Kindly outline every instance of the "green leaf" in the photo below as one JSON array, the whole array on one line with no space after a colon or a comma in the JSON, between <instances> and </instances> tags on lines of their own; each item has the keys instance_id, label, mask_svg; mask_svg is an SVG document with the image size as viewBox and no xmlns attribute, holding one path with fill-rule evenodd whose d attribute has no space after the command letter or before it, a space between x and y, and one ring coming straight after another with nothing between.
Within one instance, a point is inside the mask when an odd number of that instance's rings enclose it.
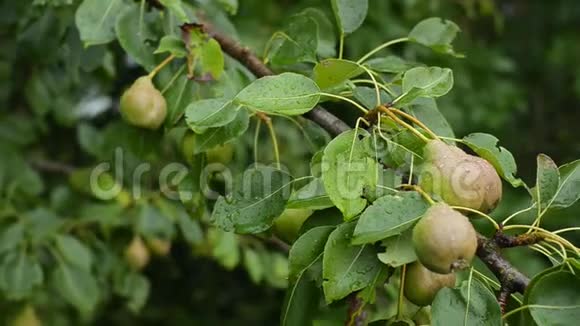
<instances>
[{"instance_id":1,"label":"green leaf","mask_svg":"<svg viewBox=\"0 0 580 326\"><path fill-rule=\"evenodd\" d=\"M76 11L75 17L75 21L80 34L81 39L86 46L101 44L107 43L115 39L114 29L117 18L120 13L126 6L123 0L84 0Z\"/></svg>"},{"instance_id":2,"label":"green leaf","mask_svg":"<svg viewBox=\"0 0 580 326\"><path fill-rule=\"evenodd\" d=\"M309 16L304 14L298 14L291 17L287 27L283 31L279 31L274 34L269 42L271 45L266 57L266 63L271 62L275 65L290 65L302 62L316 62L316 53L318 45L318 26L315 20Z\"/></svg>"},{"instance_id":3,"label":"green leaf","mask_svg":"<svg viewBox=\"0 0 580 326\"><path fill-rule=\"evenodd\" d=\"M266 280L269 285L275 288L286 289L288 286L288 261L286 256L280 253L276 252L272 252L264 251L262 255L263 263L264 267L266 268L265 277Z\"/></svg>"},{"instance_id":4,"label":"green leaf","mask_svg":"<svg viewBox=\"0 0 580 326\"><path fill-rule=\"evenodd\" d=\"M99 286L94 276L88 271L76 266L61 262L57 266L52 275L52 280L53 284L57 290L63 297L66 301L78 309L81 313L86 314L93 312L99 300L100 295Z\"/></svg>"},{"instance_id":5,"label":"green leaf","mask_svg":"<svg viewBox=\"0 0 580 326\"><path fill-rule=\"evenodd\" d=\"M231 100L223 99L205 99L203 100L195 101L188 105L185 112L186 121L189 127L197 133L203 133L209 128L221 127L230 123L236 118L240 105L234 105Z\"/></svg>"},{"instance_id":6,"label":"green leaf","mask_svg":"<svg viewBox=\"0 0 580 326\"><path fill-rule=\"evenodd\" d=\"M435 17L432 17L419 22L412 30L409 34L409 37L411 41L421 44L430 48L437 52L453 55L460 57L463 56L455 53L451 45L457 34L460 30L456 24L450 21Z\"/></svg>"},{"instance_id":7,"label":"green leaf","mask_svg":"<svg viewBox=\"0 0 580 326\"><path fill-rule=\"evenodd\" d=\"M170 12L174 14L178 19L180 23L187 23L191 22L185 11L181 0L159 0L162 5L168 8Z\"/></svg>"},{"instance_id":8,"label":"green leaf","mask_svg":"<svg viewBox=\"0 0 580 326\"><path fill-rule=\"evenodd\" d=\"M5 255L0 261L0 288L5 298L12 300L22 300L27 298L32 295L33 290L43 284L43 272L39 263L36 259L29 255L24 250L16 250Z\"/></svg>"},{"instance_id":9,"label":"green leaf","mask_svg":"<svg viewBox=\"0 0 580 326\"><path fill-rule=\"evenodd\" d=\"M565 270L545 274L540 274L538 277L526 290L524 301L529 305L529 311L536 323L541 326L556 325L573 325L580 319L580 282L577 276Z\"/></svg>"},{"instance_id":10,"label":"green leaf","mask_svg":"<svg viewBox=\"0 0 580 326\"><path fill-rule=\"evenodd\" d=\"M231 140L237 138L247 130L249 122L249 115L246 109L239 110L233 121L223 126L207 129L203 134L196 136L196 140L194 145L194 154L199 154Z\"/></svg>"},{"instance_id":11,"label":"green leaf","mask_svg":"<svg viewBox=\"0 0 580 326\"><path fill-rule=\"evenodd\" d=\"M77 239L71 236L67 235L58 235L56 238L56 246L59 251L63 257L67 262L80 268L88 271L91 267L93 258L92 253L84 244Z\"/></svg>"},{"instance_id":12,"label":"green leaf","mask_svg":"<svg viewBox=\"0 0 580 326\"><path fill-rule=\"evenodd\" d=\"M165 53L169 53L174 55L175 57L180 58L187 56L187 50L183 41L181 38L174 35L166 35L161 39L158 47L153 54Z\"/></svg>"},{"instance_id":13,"label":"green leaf","mask_svg":"<svg viewBox=\"0 0 580 326\"><path fill-rule=\"evenodd\" d=\"M512 186L517 187L524 185L523 181L519 178L515 178L514 174L517 172L517 167L513 156L506 148L497 145L498 139L492 135L481 133L473 133L463 138L465 144L481 157L489 161L495 168L503 179L509 182Z\"/></svg>"},{"instance_id":14,"label":"green leaf","mask_svg":"<svg viewBox=\"0 0 580 326\"><path fill-rule=\"evenodd\" d=\"M220 229L215 228L211 228L207 234L208 239L213 246L212 254L216 261L229 270L231 270L237 266L240 260L240 254L236 236L233 232L225 232Z\"/></svg>"},{"instance_id":15,"label":"green leaf","mask_svg":"<svg viewBox=\"0 0 580 326\"><path fill-rule=\"evenodd\" d=\"M218 1L224 9L226 11L231 15L235 15L237 13L238 9L238 0L218 0Z\"/></svg>"},{"instance_id":16,"label":"green leaf","mask_svg":"<svg viewBox=\"0 0 580 326\"><path fill-rule=\"evenodd\" d=\"M44 208L38 208L26 213L24 219L25 230L27 237L32 243L39 244L52 239L63 225L64 221L57 216L54 212Z\"/></svg>"},{"instance_id":17,"label":"green leaf","mask_svg":"<svg viewBox=\"0 0 580 326\"><path fill-rule=\"evenodd\" d=\"M136 231L140 234L148 238L155 238L170 239L173 237L175 230L173 223L167 215L162 214L158 208L149 204L144 204L138 208L138 213L136 223Z\"/></svg>"},{"instance_id":18,"label":"green leaf","mask_svg":"<svg viewBox=\"0 0 580 326\"><path fill-rule=\"evenodd\" d=\"M316 84L310 79L302 75L294 73L283 73L279 75L263 77L255 81L242 90L234 99L234 103L243 105L255 110L270 113L277 113L285 115L299 115L308 112L318 103L320 96L319 94L320 90Z\"/></svg>"},{"instance_id":19,"label":"green leaf","mask_svg":"<svg viewBox=\"0 0 580 326\"><path fill-rule=\"evenodd\" d=\"M535 199L542 209L548 207L551 203L554 196L559 188L560 178L558 167L550 157L544 154L539 154L537 157L537 169L535 193L534 192Z\"/></svg>"},{"instance_id":20,"label":"green leaf","mask_svg":"<svg viewBox=\"0 0 580 326\"><path fill-rule=\"evenodd\" d=\"M450 68L430 67L417 67L406 71L403 77L402 86L403 94L394 101L398 106L403 106L410 103L417 98L422 97L439 97L448 93L453 86L453 74Z\"/></svg>"},{"instance_id":21,"label":"green leaf","mask_svg":"<svg viewBox=\"0 0 580 326\"><path fill-rule=\"evenodd\" d=\"M391 55L390 56L374 58L367 61L363 64L372 70L379 72L388 73L393 73L397 74L405 71L412 68L414 65L408 62L397 56Z\"/></svg>"},{"instance_id":22,"label":"green leaf","mask_svg":"<svg viewBox=\"0 0 580 326\"><path fill-rule=\"evenodd\" d=\"M116 22L115 29L116 35L121 46L138 64L144 67L148 71L150 71L156 67L155 59L153 54L154 48L147 43L147 40L153 37L153 33L150 31L149 26L145 20L141 22L140 20L140 8L136 4L123 9ZM121 2L121 0L112 0L117 1Z\"/></svg>"},{"instance_id":23,"label":"green leaf","mask_svg":"<svg viewBox=\"0 0 580 326\"><path fill-rule=\"evenodd\" d=\"M177 222L182 234L184 238L189 244L194 245L200 245L203 241L203 232L200 225L198 221L194 220L184 211L182 213L178 214L177 218Z\"/></svg>"},{"instance_id":24,"label":"green leaf","mask_svg":"<svg viewBox=\"0 0 580 326\"><path fill-rule=\"evenodd\" d=\"M458 289L444 288L438 292L432 305L432 326L438 326L461 325L501 326L502 322L500 308L493 293L487 288L478 279L471 279L467 281L464 281Z\"/></svg>"},{"instance_id":25,"label":"green leaf","mask_svg":"<svg viewBox=\"0 0 580 326\"><path fill-rule=\"evenodd\" d=\"M311 229L306 232L297 239L290 250L289 257L289 280L292 285L298 282L303 278L310 280L314 280L320 277L320 275L313 274L307 275L310 270L315 269L314 266L322 261L325 245L330 234L336 228L333 226L319 226Z\"/></svg>"},{"instance_id":26,"label":"green leaf","mask_svg":"<svg viewBox=\"0 0 580 326\"><path fill-rule=\"evenodd\" d=\"M431 98L418 98L411 103L407 108L408 113L412 115L422 122L437 135L451 138L455 138L454 132L446 119L439 110L435 100Z\"/></svg>"},{"instance_id":27,"label":"green leaf","mask_svg":"<svg viewBox=\"0 0 580 326\"><path fill-rule=\"evenodd\" d=\"M356 100L366 108L370 110L376 108L377 104L377 100L376 89L374 88L363 86L357 86L353 91L353 95ZM383 90L381 88L379 93L380 97L380 103L387 103L391 102L393 98Z\"/></svg>"},{"instance_id":28,"label":"green leaf","mask_svg":"<svg viewBox=\"0 0 580 326\"><path fill-rule=\"evenodd\" d=\"M101 133L93 126L85 123L78 124L77 133L77 137L79 144L84 151L96 157L100 157L102 154L102 147L103 137Z\"/></svg>"},{"instance_id":29,"label":"green leaf","mask_svg":"<svg viewBox=\"0 0 580 326\"><path fill-rule=\"evenodd\" d=\"M224 57L220 45L216 40L212 38L206 42L201 45L200 51L201 59L200 57L201 71L203 74L208 73L216 80L219 79L224 70Z\"/></svg>"},{"instance_id":30,"label":"green leaf","mask_svg":"<svg viewBox=\"0 0 580 326\"><path fill-rule=\"evenodd\" d=\"M576 160L559 167L559 173L561 177L561 181L552 203L551 207L561 208L565 208L570 206L580 199L580 160Z\"/></svg>"},{"instance_id":31,"label":"green leaf","mask_svg":"<svg viewBox=\"0 0 580 326\"><path fill-rule=\"evenodd\" d=\"M21 244L24 239L24 225L21 223L13 223L3 229L0 233L0 255L5 252L9 251L17 247Z\"/></svg>"},{"instance_id":32,"label":"green leaf","mask_svg":"<svg viewBox=\"0 0 580 326\"><path fill-rule=\"evenodd\" d=\"M142 275L136 273L123 270L123 271L117 274L114 280L114 289L116 293L128 299L128 307L132 312L137 313L141 311L146 302L150 292L150 283L148 279Z\"/></svg>"},{"instance_id":33,"label":"green leaf","mask_svg":"<svg viewBox=\"0 0 580 326\"><path fill-rule=\"evenodd\" d=\"M283 212L290 192L291 181L291 177L284 172L270 167L259 166L247 170L236 179L235 188L231 198L219 197L215 205L211 218L211 223L226 231L234 231L237 233L258 233L266 230L273 224L273 220Z\"/></svg>"},{"instance_id":34,"label":"green leaf","mask_svg":"<svg viewBox=\"0 0 580 326\"><path fill-rule=\"evenodd\" d=\"M365 72L363 68L362 69L358 63L347 60L339 59L326 59L316 64L316 65L313 69L313 78L317 85L322 89L327 89L338 85Z\"/></svg>"},{"instance_id":35,"label":"green leaf","mask_svg":"<svg viewBox=\"0 0 580 326\"><path fill-rule=\"evenodd\" d=\"M166 125L171 127L181 118L186 108L195 96L196 90L198 89L194 81L187 78L185 74L185 66L174 72L172 76L168 76L166 81L161 84L168 88L164 94L167 102L167 112ZM161 71L159 75L161 76L165 71ZM175 78L173 82L170 81Z\"/></svg>"},{"instance_id":36,"label":"green leaf","mask_svg":"<svg viewBox=\"0 0 580 326\"><path fill-rule=\"evenodd\" d=\"M318 43L317 52L319 56L325 58L330 57L334 57L336 54L336 47L337 41L333 24L328 17L324 12L318 9L314 8L307 8L301 13L311 17L316 23L318 27Z\"/></svg>"},{"instance_id":37,"label":"green leaf","mask_svg":"<svg viewBox=\"0 0 580 326\"><path fill-rule=\"evenodd\" d=\"M417 192L401 192L396 195L389 195L379 198L369 207L365 210L359 219L354 232L353 240L353 244L373 243L401 233L412 226L425 212L429 206Z\"/></svg>"},{"instance_id":38,"label":"green leaf","mask_svg":"<svg viewBox=\"0 0 580 326\"><path fill-rule=\"evenodd\" d=\"M341 34L349 34L353 32L361 26L366 17L368 9L368 0L331 0L332 6Z\"/></svg>"},{"instance_id":39,"label":"green leaf","mask_svg":"<svg viewBox=\"0 0 580 326\"><path fill-rule=\"evenodd\" d=\"M334 205L324 189L324 186L322 182L319 178L315 179L292 194L287 204L287 208L302 208L307 209L318 210L333 207Z\"/></svg>"},{"instance_id":40,"label":"green leaf","mask_svg":"<svg viewBox=\"0 0 580 326\"><path fill-rule=\"evenodd\" d=\"M353 222L342 224L331 233L325 246L323 258L323 288L326 301L328 303L344 298L351 293L364 288L372 284L378 272L387 267L377 259L375 251L372 246L367 245L357 246L352 246L350 239L355 226Z\"/></svg>"},{"instance_id":41,"label":"green leaf","mask_svg":"<svg viewBox=\"0 0 580 326\"><path fill-rule=\"evenodd\" d=\"M247 247L244 251L244 264L245 268L249 275L251 280L256 284L259 284L262 279L264 275L264 271L262 263L259 256L257 252Z\"/></svg>"},{"instance_id":42,"label":"green leaf","mask_svg":"<svg viewBox=\"0 0 580 326\"><path fill-rule=\"evenodd\" d=\"M332 201L343 214L346 220L352 219L362 211L367 205L367 199L361 198L365 187L377 184L378 179L377 175L378 165L366 152L363 140L359 140L359 136L369 136L366 131L360 130L357 135L354 129L343 133L331 141L325 149L322 161L322 180L326 191Z\"/></svg>"},{"instance_id":43,"label":"green leaf","mask_svg":"<svg viewBox=\"0 0 580 326\"><path fill-rule=\"evenodd\" d=\"M393 267L397 267L416 261L417 259L412 241L412 228L400 234L386 239L381 243L386 248L384 252L378 254L378 259L385 264Z\"/></svg>"},{"instance_id":44,"label":"green leaf","mask_svg":"<svg viewBox=\"0 0 580 326\"><path fill-rule=\"evenodd\" d=\"M318 286L312 281L301 279L300 281L289 286L285 296L280 319L280 326L298 326L309 325L312 321L318 305L320 294Z\"/></svg>"}]
</instances>

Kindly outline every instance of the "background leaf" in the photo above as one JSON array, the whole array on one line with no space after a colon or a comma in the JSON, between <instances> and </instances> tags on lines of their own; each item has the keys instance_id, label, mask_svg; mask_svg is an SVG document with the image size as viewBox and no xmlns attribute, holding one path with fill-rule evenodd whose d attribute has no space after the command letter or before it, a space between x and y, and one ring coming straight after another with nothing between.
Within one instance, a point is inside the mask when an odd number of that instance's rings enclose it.
<instances>
[{"instance_id":1,"label":"background leaf","mask_svg":"<svg viewBox=\"0 0 580 326\"><path fill-rule=\"evenodd\" d=\"M459 56L453 50L451 43L455 38L460 29L456 24L451 21L435 17L432 17L419 22L412 30L409 34L410 40L426 46L432 48L434 51Z\"/></svg>"}]
</instances>

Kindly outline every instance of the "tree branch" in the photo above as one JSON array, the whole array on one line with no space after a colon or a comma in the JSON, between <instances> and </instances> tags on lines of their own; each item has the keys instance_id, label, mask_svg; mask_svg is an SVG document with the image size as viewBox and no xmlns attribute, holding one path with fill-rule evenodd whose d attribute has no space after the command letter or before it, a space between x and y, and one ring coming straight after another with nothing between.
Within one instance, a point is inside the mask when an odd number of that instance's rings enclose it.
<instances>
[{"instance_id":1,"label":"tree branch","mask_svg":"<svg viewBox=\"0 0 580 326\"><path fill-rule=\"evenodd\" d=\"M501 284L500 291L498 295L498 301L503 314L509 296L513 293L518 292L523 294L530 281L528 277L523 274L509 263L501 254L501 245L496 241L497 237L489 239L479 234L478 235L478 242L477 255L493 273L497 277Z\"/></svg>"},{"instance_id":2,"label":"tree branch","mask_svg":"<svg viewBox=\"0 0 580 326\"><path fill-rule=\"evenodd\" d=\"M65 163L40 159L37 160L34 160L29 163L36 169L40 171L54 173L71 174L76 168Z\"/></svg>"},{"instance_id":3,"label":"tree branch","mask_svg":"<svg viewBox=\"0 0 580 326\"><path fill-rule=\"evenodd\" d=\"M264 63L247 48L243 46L230 37L219 32L208 22L203 22L203 30L214 38L220 45L223 51L241 63L252 72L255 76L260 77L274 75L273 71L267 67ZM346 123L320 106L318 106L303 115L319 125L332 135L335 136L351 128Z\"/></svg>"}]
</instances>

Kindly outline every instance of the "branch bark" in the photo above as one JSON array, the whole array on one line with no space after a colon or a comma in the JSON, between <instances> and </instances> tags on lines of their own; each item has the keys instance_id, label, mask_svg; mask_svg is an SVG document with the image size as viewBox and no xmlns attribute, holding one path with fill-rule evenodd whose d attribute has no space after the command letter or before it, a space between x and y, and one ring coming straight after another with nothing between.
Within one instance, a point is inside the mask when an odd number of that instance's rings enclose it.
<instances>
[{"instance_id":1,"label":"branch bark","mask_svg":"<svg viewBox=\"0 0 580 326\"><path fill-rule=\"evenodd\" d=\"M261 77L274 75L274 72L270 69L255 55L246 47L243 46L235 40L219 32L208 22L203 22L203 30L214 38L220 45L223 51L241 63L253 73L257 77ZM345 131L351 129L346 123L320 106L318 106L304 115L306 117L319 125L332 135L336 136Z\"/></svg>"},{"instance_id":2,"label":"branch bark","mask_svg":"<svg viewBox=\"0 0 580 326\"><path fill-rule=\"evenodd\" d=\"M524 275L507 261L501 254L501 248L517 246L528 245L542 240L538 238L531 239L526 239L514 237L510 238L499 233L491 239L478 234L478 244L477 255L495 275L501 283L501 288L498 297L503 312L508 299L511 294L516 292L523 293L530 282L529 278ZM223 51L240 62L258 77L274 74L265 64L248 49L229 37L216 31L209 23L204 23L204 29L207 33L215 38L221 46ZM333 135L337 135L350 129L347 124L323 108L319 106L304 115L319 125Z\"/></svg>"}]
</instances>

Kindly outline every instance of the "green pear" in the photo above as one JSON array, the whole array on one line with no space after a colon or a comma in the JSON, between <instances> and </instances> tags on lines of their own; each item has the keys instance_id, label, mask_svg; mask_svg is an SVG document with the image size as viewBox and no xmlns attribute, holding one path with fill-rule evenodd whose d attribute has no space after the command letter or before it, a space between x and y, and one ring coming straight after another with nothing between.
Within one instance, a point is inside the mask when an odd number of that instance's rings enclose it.
<instances>
[{"instance_id":1,"label":"green pear","mask_svg":"<svg viewBox=\"0 0 580 326\"><path fill-rule=\"evenodd\" d=\"M447 274L466 267L470 264L476 252L477 246L477 237L476 232L467 217L456 211L444 203L436 203L429 208L414 227L412 236L412 240L416 255L421 263L431 271L442 274Z\"/></svg>"},{"instance_id":2,"label":"green pear","mask_svg":"<svg viewBox=\"0 0 580 326\"><path fill-rule=\"evenodd\" d=\"M299 232L303 224L313 213L313 211L308 209L285 209L279 217L275 219L274 223L273 228L274 233L284 240L290 242L294 242L298 238Z\"/></svg>"},{"instance_id":3,"label":"green pear","mask_svg":"<svg viewBox=\"0 0 580 326\"><path fill-rule=\"evenodd\" d=\"M234 147L230 142L225 144L219 145L211 149L206 152L207 161L210 163L218 163L227 164L231 162L233 158L234 152Z\"/></svg>"},{"instance_id":4,"label":"green pear","mask_svg":"<svg viewBox=\"0 0 580 326\"><path fill-rule=\"evenodd\" d=\"M445 143L439 140L431 140L424 146L423 153L424 162L421 167L419 178L419 186L427 192L438 196L449 205L466 207L485 212L493 210L497 206L502 195L502 185L501 180L493 166L487 161L479 157L467 154L457 147Z\"/></svg>"},{"instance_id":5,"label":"green pear","mask_svg":"<svg viewBox=\"0 0 580 326\"><path fill-rule=\"evenodd\" d=\"M148 249L143 241L140 236L135 236L125 250L125 258L130 267L131 267L135 270L141 270L149 263L150 259L150 253Z\"/></svg>"},{"instance_id":6,"label":"green pear","mask_svg":"<svg viewBox=\"0 0 580 326\"><path fill-rule=\"evenodd\" d=\"M130 88L125 91L121 98L120 105L120 111L125 121L132 125L143 128L156 130L163 124L166 117L167 111L167 106L166 101L162 94L157 90L148 76L142 76L136 80Z\"/></svg>"},{"instance_id":7,"label":"green pear","mask_svg":"<svg viewBox=\"0 0 580 326\"><path fill-rule=\"evenodd\" d=\"M456 277L454 273L446 274L441 274L435 273L424 267L419 261L407 265L404 286L404 294L407 299L418 306L425 306L430 305L438 292L438 291L444 287L453 287L456 281Z\"/></svg>"}]
</instances>

